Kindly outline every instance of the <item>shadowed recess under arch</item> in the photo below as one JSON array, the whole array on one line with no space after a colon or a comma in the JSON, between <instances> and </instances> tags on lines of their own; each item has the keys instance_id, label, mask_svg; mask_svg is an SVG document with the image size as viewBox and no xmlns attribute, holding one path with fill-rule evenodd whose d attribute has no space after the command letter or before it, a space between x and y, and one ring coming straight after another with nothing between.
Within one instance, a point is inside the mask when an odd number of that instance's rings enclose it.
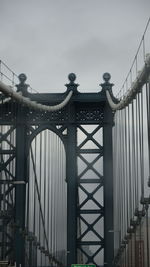
<instances>
[{"instance_id":1,"label":"shadowed recess under arch","mask_svg":"<svg viewBox=\"0 0 150 267\"><path fill-rule=\"evenodd\" d=\"M66 226L67 214L67 195L66 174L66 158L64 146L62 140L58 135L52 131L53 127L49 127L52 129L45 129L41 126L36 130L30 139L31 145L29 153L29 181L27 189L26 199L27 203L26 208L26 226L38 247L36 260L38 266L48 266L51 262L56 263L56 261L62 262L65 266L66 262L66 254L67 232ZM34 253L34 246L25 246ZM34 262L30 262L31 266L33 266ZM58 132L56 128L54 132ZM33 261L34 257L31 257Z\"/></svg>"}]
</instances>

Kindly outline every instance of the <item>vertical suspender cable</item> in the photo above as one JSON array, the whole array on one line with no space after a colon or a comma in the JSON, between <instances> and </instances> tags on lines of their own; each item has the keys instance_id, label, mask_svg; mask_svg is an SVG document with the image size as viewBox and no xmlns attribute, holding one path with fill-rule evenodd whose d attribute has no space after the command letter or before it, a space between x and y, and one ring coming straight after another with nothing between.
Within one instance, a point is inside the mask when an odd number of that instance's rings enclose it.
<instances>
[{"instance_id":1,"label":"vertical suspender cable","mask_svg":"<svg viewBox=\"0 0 150 267\"><path fill-rule=\"evenodd\" d=\"M131 173L131 137L130 116L131 116L130 111L130 105L128 105L128 115L127 119L128 125L128 140L127 138L128 146L128 182L129 198L129 231L130 229L130 221L132 218L132 187L131 176L132 178ZM132 233L130 233L130 262L132 265Z\"/></svg>"},{"instance_id":2,"label":"vertical suspender cable","mask_svg":"<svg viewBox=\"0 0 150 267\"><path fill-rule=\"evenodd\" d=\"M52 150L52 143L53 145L52 135L50 131L49 133L50 144L50 148L49 150L51 151L50 156L50 161L51 165L50 172L50 246L51 254L53 253L52 246L52 237L53 239L52 232L53 234L52 228L53 224L52 213L52 192L53 188L52 181L52 172L53 164L52 159L53 155Z\"/></svg>"},{"instance_id":3,"label":"vertical suspender cable","mask_svg":"<svg viewBox=\"0 0 150 267\"><path fill-rule=\"evenodd\" d=\"M39 173L39 186L40 196L41 194L41 186L42 182L41 184L42 169L42 144L43 146L42 141L42 133L40 133L40 163L39 170L40 168ZM40 211L39 214L39 243L41 243L41 220ZM40 260L42 265L42 255L40 255Z\"/></svg>"},{"instance_id":4,"label":"vertical suspender cable","mask_svg":"<svg viewBox=\"0 0 150 267\"><path fill-rule=\"evenodd\" d=\"M52 211L53 205L52 201L53 199L53 183L52 179L53 175L53 152L52 154L53 149L52 151L53 145L53 136L51 132L49 133L50 137L49 136L50 140L50 160L51 164L50 175L50 244L51 254L53 254L53 240L52 242L53 238L53 209Z\"/></svg>"},{"instance_id":5,"label":"vertical suspender cable","mask_svg":"<svg viewBox=\"0 0 150 267\"><path fill-rule=\"evenodd\" d=\"M46 172L47 166L46 162L47 156L47 130L45 130L43 134L44 134L44 161L43 168L44 166L43 179L44 180L43 183L44 183L43 188L43 206L44 204L43 212L44 220L46 223L46 196L47 198L46 193ZM46 246L46 241L44 235L43 236L43 245L45 249Z\"/></svg>"},{"instance_id":6,"label":"vertical suspender cable","mask_svg":"<svg viewBox=\"0 0 150 267\"><path fill-rule=\"evenodd\" d=\"M63 237L61 236L62 234L60 231L59 223L60 219L60 197L61 191L60 176L61 171L60 160L60 139L57 135L58 151L58 156L57 154L58 161L58 189L57 204L58 208L57 209L57 251L59 251L59 254L61 249L60 244L60 239ZM57 257L58 257L62 256L58 254Z\"/></svg>"},{"instance_id":7,"label":"vertical suspender cable","mask_svg":"<svg viewBox=\"0 0 150 267\"><path fill-rule=\"evenodd\" d=\"M136 161L135 163L136 159L135 143L136 141L135 126L135 106L133 101L132 104L132 147L133 145L132 154L132 162L133 166L132 171L132 175L134 180L133 181L133 211L135 211L136 205Z\"/></svg>"},{"instance_id":8,"label":"vertical suspender cable","mask_svg":"<svg viewBox=\"0 0 150 267\"><path fill-rule=\"evenodd\" d=\"M130 214L129 209L130 211L129 193L129 173L128 158L129 154L128 156L129 151L128 142L128 115L127 111L128 112L127 108L125 108L125 136L125 147L126 147L125 151L125 155L126 169L126 193L127 209L127 229L129 228L130 222ZM128 251L127 258L128 266L130 263L130 256ZM129 239L128 244L128 250L129 252L130 241Z\"/></svg>"},{"instance_id":9,"label":"vertical suspender cable","mask_svg":"<svg viewBox=\"0 0 150 267\"><path fill-rule=\"evenodd\" d=\"M125 183L125 168L124 164L125 160L125 153L124 138L124 123L123 125L124 117L124 113L125 112L121 111L122 117L121 116L122 132L122 137L121 144L120 144L122 147L122 188L121 192L122 190L123 206L123 239L126 233L126 200L125 193L126 195L125 188L126 184Z\"/></svg>"},{"instance_id":10,"label":"vertical suspender cable","mask_svg":"<svg viewBox=\"0 0 150 267\"><path fill-rule=\"evenodd\" d=\"M130 205L129 214L130 220L132 217L132 200L131 198L132 194L132 190L131 175L131 146L130 131L130 104L128 107L128 116L127 120L128 124L128 141L127 139L128 145L128 177L129 181L128 179L129 183L129 203Z\"/></svg>"},{"instance_id":11,"label":"vertical suspender cable","mask_svg":"<svg viewBox=\"0 0 150 267\"><path fill-rule=\"evenodd\" d=\"M58 256L58 223L59 207L59 189L60 191L59 185L60 187L59 180L59 138L56 134L56 160L57 164L58 168L57 166L58 169L57 170L55 165L55 167L56 173L55 171L57 178L57 187L55 189L57 193L57 195L55 195L56 201L56 259Z\"/></svg>"},{"instance_id":12,"label":"vertical suspender cable","mask_svg":"<svg viewBox=\"0 0 150 267\"><path fill-rule=\"evenodd\" d=\"M121 245L122 237L122 220L123 222L122 213L123 209L122 208L122 198L120 195L120 206L121 204L120 213L120 228L121 232L120 235L121 233L120 239L121 237L120 241L120 245ZM122 187L121 189L122 184L121 169L120 163L119 165L119 191L121 194ZM120 143L121 141L120 142L121 138L121 128L120 126L119 133L119 145ZM120 115L121 117L121 111L119 114L119 126L121 121ZM121 146L120 144L119 146L119 154L121 154Z\"/></svg>"},{"instance_id":13,"label":"vertical suspender cable","mask_svg":"<svg viewBox=\"0 0 150 267\"><path fill-rule=\"evenodd\" d=\"M127 187L126 189L127 183L126 184L127 176L127 171L126 160L126 156L125 152L127 148L126 146L125 133L125 114L126 110L122 110L121 112L123 113L123 119L122 123L123 127L123 142L122 140L123 144L122 143L123 147L123 161L124 175L123 180L124 178L124 215L125 225L125 229L124 238L127 232L127 228L128 224L127 219L127 208L126 193ZM124 258L124 263L126 266L127 262L127 246L125 247Z\"/></svg>"},{"instance_id":14,"label":"vertical suspender cable","mask_svg":"<svg viewBox=\"0 0 150 267\"><path fill-rule=\"evenodd\" d=\"M143 125L142 116L142 101L139 101L143 99L142 98L141 99L139 94L138 96L139 112L139 130L138 128L139 132L139 144L140 156L139 158L140 162L139 167L140 165L140 174L141 190L141 196L143 199L144 195L144 191L143 176L142 178L143 174L143 165L142 152L143 148L142 139L143 139L141 127L143 129L142 123ZM142 239L142 220L140 220L140 230L139 228L140 234L140 243L139 247L140 251L140 258L139 256L140 261L142 260L142 256L141 253L142 247L141 243Z\"/></svg>"},{"instance_id":15,"label":"vertical suspender cable","mask_svg":"<svg viewBox=\"0 0 150 267\"><path fill-rule=\"evenodd\" d=\"M122 137L121 144L120 144L122 147L122 190L123 206L123 241L126 233L126 200L125 193L126 195L125 186L126 186L125 179L126 175L125 177L125 164L124 166L125 160L125 152L124 135L124 111L121 111L122 117L121 116L122 132ZM125 251L124 249L123 256L123 264L125 264L126 260L125 255Z\"/></svg>"},{"instance_id":16,"label":"vertical suspender cable","mask_svg":"<svg viewBox=\"0 0 150 267\"><path fill-rule=\"evenodd\" d=\"M56 253L57 249L57 224L56 226L57 222L57 197L55 193L56 191L57 193L58 179L57 181L58 177L56 177L56 167L54 163L54 178L53 176L54 182L54 215L55 213L54 218L54 253L55 257L57 257ZM55 161L53 162L57 162L57 137L54 133L55 143Z\"/></svg>"},{"instance_id":17,"label":"vertical suspender cable","mask_svg":"<svg viewBox=\"0 0 150 267\"><path fill-rule=\"evenodd\" d=\"M126 193L127 209L127 228L129 225L129 202L128 191L129 193L128 187L129 189L128 180L128 166L127 162L128 162L127 145L127 113L126 115L127 110L125 108L125 145L126 147L125 154L126 170Z\"/></svg>"},{"instance_id":18,"label":"vertical suspender cable","mask_svg":"<svg viewBox=\"0 0 150 267\"><path fill-rule=\"evenodd\" d=\"M133 213L134 211L135 213L136 205L136 153L135 148L136 150L135 145L136 141L135 126L135 110L136 106L134 105L135 103L133 100L132 105L132 147L133 145L132 154L132 162L133 166L132 171L132 176L134 180L133 181ZM134 244L133 250L134 254L133 252L133 262L137 261L136 260L136 253L135 255L136 251L136 228L135 228L133 236L133 246ZM134 213L133 214L133 220L134 218Z\"/></svg>"},{"instance_id":19,"label":"vertical suspender cable","mask_svg":"<svg viewBox=\"0 0 150 267\"><path fill-rule=\"evenodd\" d=\"M121 199L122 205L121 209L122 215L122 223L121 227L122 231L121 241L123 240L124 236L124 198L123 193ZM120 192L123 192L124 181L123 166L123 160L121 157L120 168L120 173L121 185ZM120 124L120 144L122 143L123 139L123 127L121 123ZM124 146L120 145L120 154L123 154L123 147ZM120 112L120 123L122 120L122 112Z\"/></svg>"},{"instance_id":20,"label":"vertical suspender cable","mask_svg":"<svg viewBox=\"0 0 150 267\"><path fill-rule=\"evenodd\" d=\"M150 83L146 83L146 99L147 115L147 129L148 133L147 131L148 139L148 151L149 163L148 161L149 167L149 180L150 178Z\"/></svg>"},{"instance_id":21,"label":"vertical suspender cable","mask_svg":"<svg viewBox=\"0 0 150 267\"><path fill-rule=\"evenodd\" d=\"M50 180L50 171L51 167L50 156L50 134L48 130L47 137L47 142L48 142L47 146L48 146L47 152L48 156L47 154L48 165L47 163L48 168L47 183L47 234L49 243L50 245L50 197L51 193ZM50 249L51 251L51 246Z\"/></svg>"},{"instance_id":22,"label":"vertical suspender cable","mask_svg":"<svg viewBox=\"0 0 150 267\"><path fill-rule=\"evenodd\" d=\"M121 244L121 240L122 236L121 229L122 218L121 209L120 210L120 215L119 213L120 217L120 246ZM119 194L121 190L121 179L119 179L118 183L119 185ZM120 165L118 169L119 177L120 178ZM119 130L119 139L118 139L120 143L120 128ZM120 145L119 148L119 152L118 152L120 155ZM118 116L119 116L119 120L120 118L120 112ZM121 202L120 200L120 207L122 203Z\"/></svg>"},{"instance_id":23,"label":"vertical suspender cable","mask_svg":"<svg viewBox=\"0 0 150 267\"><path fill-rule=\"evenodd\" d=\"M142 158L141 161L142 159L141 166L142 164L141 178L142 182L142 186L143 198L144 196L144 107L143 98L144 90L142 90L141 95L141 123L142 125L141 129L142 127L141 132L141 138L142 152L141 150L142 154Z\"/></svg>"},{"instance_id":24,"label":"vertical suspender cable","mask_svg":"<svg viewBox=\"0 0 150 267\"><path fill-rule=\"evenodd\" d=\"M33 233L35 234L36 220L36 189L35 180L34 183L34 199L33 203L35 203L31 205L34 205L33 214ZM35 168L36 166L37 161L36 163L37 157L36 152L37 144L36 136L34 141L35 141L34 153L35 157L34 161L35 159Z\"/></svg>"},{"instance_id":25,"label":"vertical suspender cable","mask_svg":"<svg viewBox=\"0 0 150 267\"><path fill-rule=\"evenodd\" d=\"M29 209L30 211L29 206L29 197L30 191L29 193L30 183L30 176L29 179L27 186L27 195L26 200L27 198L26 208L27 206L26 211L26 229L28 232L29 226ZM30 169L30 166L29 167Z\"/></svg>"},{"instance_id":26,"label":"vertical suspender cable","mask_svg":"<svg viewBox=\"0 0 150 267\"><path fill-rule=\"evenodd\" d=\"M53 180L54 176L54 152L55 154L54 149L54 137L53 133L51 133L51 137L52 141L51 146L52 144L51 151L53 151L52 156L52 161L51 176L52 189L51 192L51 243L52 253L54 256L54 207L53 209L54 205L54 178Z\"/></svg>"},{"instance_id":27,"label":"vertical suspender cable","mask_svg":"<svg viewBox=\"0 0 150 267\"><path fill-rule=\"evenodd\" d=\"M148 183L150 183L150 83L146 83L146 103L147 119L147 128L148 144L148 157L149 173L149 179ZM146 205L146 233L147 241L146 239L147 243L147 263L148 267L150 267L150 244L149 235L150 237L149 232L149 217L148 215L149 207L150 206Z\"/></svg>"},{"instance_id":28,"label":"vertical suspender cable","mask_svg":"<svg viewBox=\"0 0 150 267\"><path fill-rule=\"evenodd\" d=\"M142 110L141 112L142 107L141 106L140 95L138 94L138 100L139 116L139 122L138 124L139 128L138 126L139 130L138 128L139 136L139 148L140 156L139 158L140 162L140 166L139 164L140 168L140 173L141 189L141 197L144 197L144 188L142 174L143 176L142 169L143 169L142 166L142 139L141 141L142 137L141 127L142 123L142 117L141 119L142 115Z\"/></svg>"},{"instance_id":29,"label":"vertical suspender cable","mask_svg":"<svg viewBox=\"0 0 150 267\"><path fill-rule=\"evenodd\" d=\"M138 134L138 124L139 120L138 113L138 96L136 96L136 190L137 188L136 195L136 206L137 210L139 206L139 149Z\"/></svg>"},{"instance_id":30,"label":"vertical suspender cable","mask_svg":"<svg viewBox=\"0 0 150 267\"><path fill-rule=\"evenodd\" d=\"M46 247L49 252L49 246L48 242L47 235L45 227L45 222L43 213L42 209L41 198L40 191L38 186L37 177L36 173L35 166L33 158L33 154L32 147L31 148L31 155L33 166L35 178L36 187L37 193L39 204L41 218L43 230L46 242Z\"/></svg>"},{"instance_id":31,"label":"vertical suspender cable","mask_svg":"<svg viewBox=\"0 0 150 267\"><path fill-rule=\"evenodd\" d=\"M55 151L56 149L55 156L55 162L57 162L57 168L56 170L56 165L54 165L54 177L55 181L54 186L54 192L57 192L58 195L58 149L57 137L55 134ZM55 229L54 233L55 237L54 236L55 242L54 250L55 252L55 257L57 257L57 218L58 206L57 195L55 194L54 194L55 212L55 223L54 228L55 226L54 230ZM57 267L57 264L56 265Z\"/></svg>"}]
</instances>

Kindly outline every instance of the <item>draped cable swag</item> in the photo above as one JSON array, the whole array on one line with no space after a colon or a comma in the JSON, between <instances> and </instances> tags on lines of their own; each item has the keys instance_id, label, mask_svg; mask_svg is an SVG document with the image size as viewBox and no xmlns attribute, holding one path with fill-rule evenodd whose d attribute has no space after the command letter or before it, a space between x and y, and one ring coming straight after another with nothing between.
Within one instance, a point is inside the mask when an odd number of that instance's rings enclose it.
<instances>
[{"instance_id":1,"label":"draped cable swag","mask_svg":"<svg viewBox=\"0 0 150 267\"><path fill-rule=\"evenodd\" d=\"M45 111L56 111L61 109L65 106L67 105L67 104L70 100L73 93L73 91L70 91L67 95L65 99L59 104L53 106L49 106L41 104L31 100L27 97L22 96L22 94L15 92L11 87L6 85L2 82L0 80L0 90L2 93L7 95L15 100L20 103L26 106L36 110ZM8 98L5 100L4 101L8 100Z\"/></svg>"}]
</instances>

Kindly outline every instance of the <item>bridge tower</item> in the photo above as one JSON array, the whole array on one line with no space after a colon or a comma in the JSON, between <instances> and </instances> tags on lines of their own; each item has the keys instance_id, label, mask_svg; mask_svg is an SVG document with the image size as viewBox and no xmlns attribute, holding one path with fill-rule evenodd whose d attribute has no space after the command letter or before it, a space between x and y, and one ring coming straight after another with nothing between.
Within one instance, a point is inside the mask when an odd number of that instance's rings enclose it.
<instances>
[{"instance_id":1,"label":"bridge tower","mask_svg":"<svg viewBox=\"0 0 150 267\"><path fill-rule=\"evenodd\" d=\"M24 96L28 96L31 100L47 105L53 105L62 101L69 92L73 89L73 95L70 101L63 109L53 112L36 111L15 101L11 101L0 105L0 125L7 125L5 132L1 132L0 137L1 148L0 153L1 158L0 171L4 178L1 179L1 193L0 197L1 203L1 233L0 252L3 259L6 257L17 262L17 267L21 266L25 267L25 237L26 233L25 224L26 194L26 188L28 184L29 175L28 171L29 151L31 142L35 135L46 129L50 129L60 136L64 143L66 152L67 194L67 266L78 262L85 257L88 264L93 263L97 263L95 259L101 257L102 251L104 255L104 266L111 267L114 256L113 209L113 179L112 156L112 139L113 113L108 104L106 98L106 88L112 93L112 88L113 84L109 83L110 76L107 72L103 76L104 81L101 85L100 91L96 93L80 93L78 90L78 84L75 83L76 77L72 72L68 77L70 82L66 85L67 89L65 93L43 94L30 94L27 90L26 77L21 74L18 90L22 92ZM10 149L6 149L2 143L9 144ZM85 165L84 169L80 170L80 162ZM80 133L85 137L80 141ZM82 230L82 224L86 225L86 229ZM6 205L8 210L2 208ZM64 136L64 130L66 130L66 134Z\"/></svg>"}]
</instances>

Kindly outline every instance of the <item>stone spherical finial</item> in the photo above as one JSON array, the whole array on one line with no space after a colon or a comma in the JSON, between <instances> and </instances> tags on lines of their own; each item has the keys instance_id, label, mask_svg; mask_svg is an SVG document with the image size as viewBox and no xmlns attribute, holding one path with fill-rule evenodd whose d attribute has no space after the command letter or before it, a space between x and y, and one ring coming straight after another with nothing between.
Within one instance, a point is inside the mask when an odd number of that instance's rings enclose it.
<instances>
[{"instance_id":1,"label":"stone spherical finial","mask_svg":"<svg viewBox=\"0 0 150 267\"><path fill-rule=\"evenodd\" d=\"M22 73L18 76L20 83L25 83L26 79L27 81L27 76L23 73Z\"/></svg>"},{"instance_id":2,"label":"stone spherical finial","mask_svg":"<svg viewBox=\"0 0 150 267\"><path fill-rule=\"evenodd\" d=\"M68 76L68 80L69 78L70 83L74 83L74 82L76 79L76 75L74 73L70 73Z\"/></svg>"},{"instance_id":3,"label":"stone spherical finial","mask_svg":"<svg viewBox=\"0 0 150 267\"><path fill-rule=\"evenodd\" d=\"M111 78L111 75L108 73L104 73L103 75L103 79L107 84Z\"/></svg>"}]
</instances>

